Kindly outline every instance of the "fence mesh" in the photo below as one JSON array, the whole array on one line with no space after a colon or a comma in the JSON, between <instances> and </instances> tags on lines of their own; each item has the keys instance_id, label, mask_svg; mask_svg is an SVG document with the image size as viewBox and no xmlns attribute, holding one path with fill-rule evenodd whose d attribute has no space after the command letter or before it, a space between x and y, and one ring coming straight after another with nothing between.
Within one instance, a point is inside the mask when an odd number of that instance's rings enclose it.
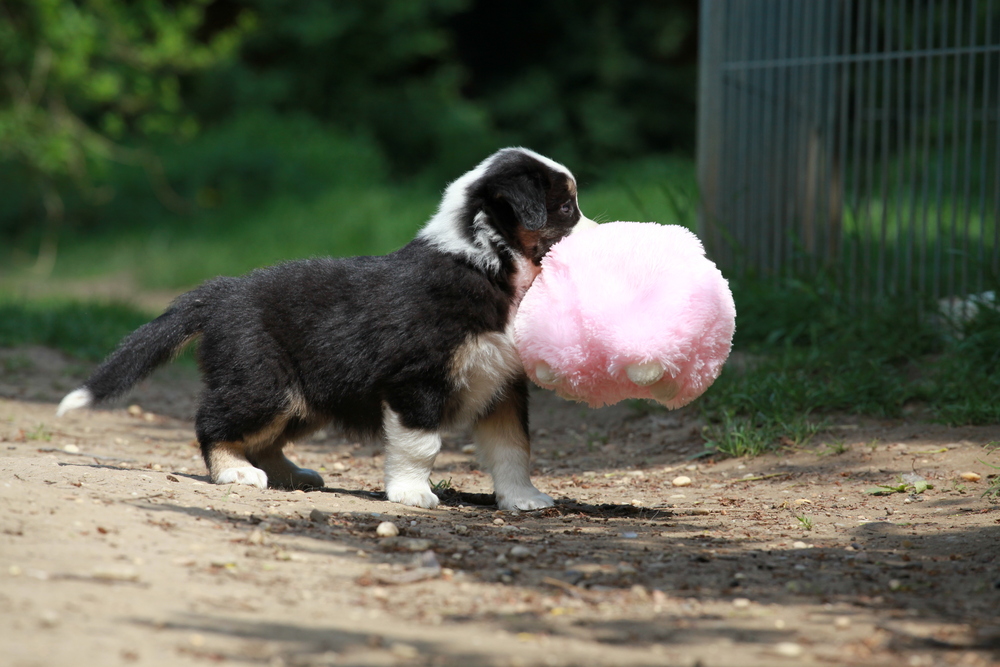
<instances>
[{"instance_id":1,"label":"fence mesh","mask_svg":"<svg viewBox=\"0 0 1000 667\"><path fill-rule=\"evenodd\" d=\"M854 302L884 298L961 303L994 287L1000 270L1000 8L991 0L702 0L698 158L699 186L701 190L700 231L712 257L732 274L779 278L827 272Z\"/></svg>"}]
</instances>

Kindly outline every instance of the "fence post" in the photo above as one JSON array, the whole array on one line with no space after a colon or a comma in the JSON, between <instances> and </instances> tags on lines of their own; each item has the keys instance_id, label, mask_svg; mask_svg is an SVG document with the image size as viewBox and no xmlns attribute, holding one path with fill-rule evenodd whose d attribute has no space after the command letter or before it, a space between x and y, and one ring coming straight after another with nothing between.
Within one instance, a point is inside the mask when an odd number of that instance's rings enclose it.
<instances>
[{"instance_id":1,"label":"fence post","mask_svg":"<svg viewBox=\"0 0 1000 667\"><path fill-rule=\"evenodd\" d=\"M702 0L700 4L699 31L699 81L697 143L697 177L699 192L698 221L698 233L710 256L718 262L725 251L717 227L719 223L720 166L723 146L722 71L721 66L725 50L723 30L726 0Z\"/></svg>"}]
</instances>

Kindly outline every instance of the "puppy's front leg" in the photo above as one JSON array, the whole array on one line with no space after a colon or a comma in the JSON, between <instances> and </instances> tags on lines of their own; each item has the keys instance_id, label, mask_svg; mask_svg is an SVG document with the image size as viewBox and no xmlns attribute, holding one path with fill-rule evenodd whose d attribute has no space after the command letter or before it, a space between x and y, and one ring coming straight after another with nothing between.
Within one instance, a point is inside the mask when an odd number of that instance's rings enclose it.
<instances>
[{"instance_id":1,"label":"puppy's front leg","mask_svg":"<svg viewBox=\"0 0 1000 667\"><path fill-rule=\"evenodd\" d=\"M528 510L554 506L553 498L539 491L532 483L529 475L530 445L527 427L527 390L526 381L520 380L508 387L507 394L491 413L477 421L474 427L477 454L482 464L492 475L497 503L500 509L509 510L515 509Z\"/></svg>"},{"instance_id":2,"label":"puppy's front leg","mask_svg":"<svg viewBox=\"0 0 1000 667\"><path fill-rule=\"evenodd\" d=\"M429 478L435 458L441 447L440 434L436 431L409 428L403 425L400 415L386 405L383 411L383 427L385 434L385 482L386 494L389 501L425 508L435 508L440 501L430 488Z\"/></svg>"}]
</instances>

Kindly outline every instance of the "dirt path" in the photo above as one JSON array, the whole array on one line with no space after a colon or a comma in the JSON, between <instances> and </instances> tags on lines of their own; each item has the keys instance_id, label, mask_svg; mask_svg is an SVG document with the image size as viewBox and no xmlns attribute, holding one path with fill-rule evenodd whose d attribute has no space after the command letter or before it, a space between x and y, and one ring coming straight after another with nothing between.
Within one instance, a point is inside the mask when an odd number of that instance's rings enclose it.
<instances>
[{"instance_id":1,"label":"dirt path","mask_svg":"<svg viewBox=\"0 0 1000 667\"><path fill-rule=\"evenodd\" d=\"M294 447L299 463L322 471L329 487L322 492L297 493L208 485L190 423L198 383L192 368L170 367L140 389L126 406L54 418L54 403L87 369L45 349L0 350L0 664L20 667L217 664L285 666L356 665L995 665L1000 664L1000 507L980 497L999 455L983 446L1000 438L1000 427L950 429L931 424L840 419L811 447L752 460L689 461L701 446L693 413L642 412L623 406L591 412L538 391L533 416L536 485L561 501L554 509L514 514L463 502L489 490L462 433L449 439L436 468L436 479L451 483L450 504L433 511L406 508L379 500L382 456L377 448L324 434ZM895 484L904 473L918 473L935 487L921 494L868 495L873 484ZM379 539L374 528L384 520L397 524L401 538ZM965 471L983 476L978 483L960 478ZM690 486L673 486L679 475L691 478Z\"/></svg>"}]
</instances>

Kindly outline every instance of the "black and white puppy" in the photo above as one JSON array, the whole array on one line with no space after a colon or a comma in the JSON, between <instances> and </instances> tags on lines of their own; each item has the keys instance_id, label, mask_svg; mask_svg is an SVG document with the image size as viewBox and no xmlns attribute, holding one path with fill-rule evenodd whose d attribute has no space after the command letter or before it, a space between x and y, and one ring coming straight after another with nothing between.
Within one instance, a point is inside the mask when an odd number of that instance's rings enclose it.
<instances>
[{"instance_id":1,"label":"black and white puppy","mask_svg":"<svg viewBox=\"0 0 1000 667\"><path fill-rule=\"evenodd\" d=\"M64 397L58 414L122 394L200 335L198 355L205 386L196 418L196 433L213 483L294 489L324 486L319 473L295 466L282 452L285 444L332 423L357 437L381 437L385 444L385 486L388 500L431 509L439 503L428 482L444 429L471 425L480 462L491 474L500 509L535 509L554 503L529 480L528 384L511 333L517 305L539 270L541 260L552 245L575 229L595 224L579 212L575 179L566 167L526 149L510 148L497 152L447 187L438 210L412 242L387 256L302 260L258 270L240 278L216 278L179 297L161 316L130 334L81 387Z\"/></svg>"}]
</instances>

